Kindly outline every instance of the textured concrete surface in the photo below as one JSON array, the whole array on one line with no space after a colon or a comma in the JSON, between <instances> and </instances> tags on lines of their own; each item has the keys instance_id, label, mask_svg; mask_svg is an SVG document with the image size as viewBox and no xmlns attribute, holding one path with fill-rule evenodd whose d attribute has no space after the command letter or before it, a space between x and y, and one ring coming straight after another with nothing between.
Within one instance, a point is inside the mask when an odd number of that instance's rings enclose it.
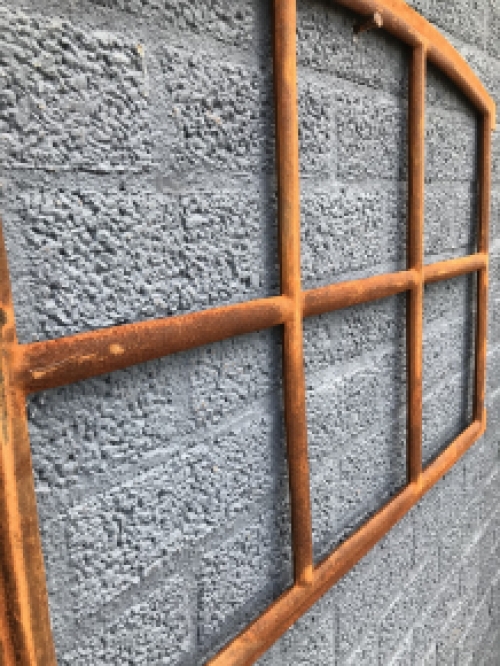
<instances>
[{"instance_id":1,"label":"textured concrete surface","mask_svg":"<svg viewBox=\"0 0 500 666\"><path fill-rule=\"evenodd\" d=\"M0 17L0 208L6 237L20 341L43 340L110 325L171 315L278 293L270 2L259 0L3 0ZM54 635L59 664L200 666L285 589L291 580L290 529L281 388L281 331L272 330L241 337L29 398L28 415ZM500 471L498 461L500 394L500 136L494 134L487 433L451 472L345 577L258 662L264 666L498 666L500 650ZM355 15L327 0L298 0L299 123L302 218L302 275L305 288L402 269L406 261L406 141L408 49L379 30L352 41ZM399 296L306 320L304 337L315 559L319 560L403 486L405 471L405 297ZM427 86L425 261L464 256L475 249L477 119L468 102L431 66ZM457 278L425 289L424 344L424 460L431 461L469 422L473 372L475 279ZM411 4L439 28L472 65L495 98L500 95L500 6L496 0L415 0Z\"/></svg>"},{"instance_id":2,"label":"textured concrete surface","mask_svg":"<svg viewBox=\"0 0 500 666\"><path fill-rule=\"evenodd\" d=\"M265 236L270 223L262 193L255 186L245 197L235 192L216 191L181 195L156 193L151 191L92 191L81 189L72 190L40 191L18 196L12 203L13 214L5 221L10 244L23 254L12 266L12 280L24 288L16 292L18 331L20 340L53 338L92 328L191 311L195 309L272 295L279 292L274 240Z\"/></svg>"}]
</instances>

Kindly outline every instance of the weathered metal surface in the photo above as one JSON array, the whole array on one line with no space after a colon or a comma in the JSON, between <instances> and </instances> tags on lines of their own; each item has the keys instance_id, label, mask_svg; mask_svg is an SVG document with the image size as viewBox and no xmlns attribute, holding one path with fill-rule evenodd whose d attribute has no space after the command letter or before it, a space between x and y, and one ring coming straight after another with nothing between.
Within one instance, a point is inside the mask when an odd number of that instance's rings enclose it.
<instances>
[{"instance_id":1,"label":"weathered metal surface","mask_svg":"<svg viewBox=\"0 0 500 666\"><path fill-rule=\"evenodd\" d=\"M3 566L0 570L0 663L3 666L15 666L15 662L14 647L12 643L13 633L10 627L9 609L7 603L7 594L4 580L9 573L3 570L6 564L6 559L1 552L0 559Z\"/></svg>"},{"instance_id":2,"label":"weathered metal surface","mask_svg":"<svg viewBox=\"0 0 500 666\"><path fill-rule=\"evenodd\" d=\"M293 303L288 297L278 296L169 318L124 325L52 340L17 346L14 360L16 380L26 392L31 393L79 381L195 347L282 324L293 316Z\"/></svg>"},{"instance_id":3,"label":"weathered metal surface","mask_svg":"<svg viewBox=\"0 0 500 666\"><path fill-rule=\"evenodd\" d=\"M292 535L295 577L293 586L210 662L212 666L240 666L252 664L302 615L396 524L422 496L449 470L486 429L486 415L484 407L487 320L488 241L491 158L491 133L495 120L495 104L463 59L432 26L400 0L339 0L341 4L364 15L378 15L385 29L412 47L409 100L409 222L407 271L332 285L308 291L301 291L296 48L296 0L275 0L275 48L274 53L281 278L281 296L176 317L110 328L45 342L22 345L17 343L6 257L0 236L0 331L1 335L0 414L0 659L1 665L52 666L56 662L51 634L25 410L25 394L70 383L227 338L283 324L284 395L291 502ZM302 328L303 318L404 292L408 292L408 483L404 489L317 566L313 567ZM479 175L479 240L476 254L423 267L424 126L426 61L433 62L460 87L478 109L481 116ZM477 312L474 411L473 423L432 463L422 470L422 312L423 284L477 272Z\"/></svg>"},{"instance_id":4,"label":"weathered metal surface","mask_svg":"<svg viewBox=\"0 0 500 666\"><path fill-rule=\"evenodd\" d=\"M314 569L311 583L307 587L295 585L281 596L265 613L233 640L229 646L208 663L212 666L245 666L253 663L302 615L382 538L460 458L485 430L484 392L486 347L487 230L489 209L490 134L494 120L494 104L468 66L439 33L403 3L396 0L382 2L346 1L340 3L363 13L380 11L384 25L388 30L413 47L410 76L409 108L409 199L408 270L399 274L335 285L304 293L304 316L316 314L377 298L408 290L408 335L407 344L408 368L408 484L402 491L363 526ZM439 66L469 97L483 115L482 151L480 173L481 186L478 255L423 267L425 95L425 73L428 59ZM422 471L422 356L423 284L478 271L478 316L476 354L476 376L474 421L443 453ZM290 16L295 10L295 1L289 0Z\"/></svg>"},{"instance_id":5,"label":"weathered metal surface","mask_svg":"<svg viewBox=\"0 0 500 666\"><path fill-rule=\"evenodd\" d=\"M338 4L342 5L362 15L369 15L377 12L381 15L383 22L383 29L405 43L412 47L423 45L427 47L427 60L435 65L455 83L477 108L481 112L489 116L492 124L492 129L495 129L495 104L479 79L465 60L443 36L429 23L420 15L402 0L337 0Z\"/></svg>"},{"instance_id":6,"label":"weathered metal surface","mask_svg":"<svg viewBox=\"0 0 500 666\"><path fill-rule=\"evenodd\" d=\"M426 46L419 44L413 48L410 66L409 93L408 161L409 165L408 186L408 241L407 256L408 268L418 273L418 281L414 288L409 291L407 301L407 390L408 394L407 407L407 477L409 483L419 483L422 465L422 339L423 317L423 236L424 214L425 148L425 106L426 84Z\"/></svg>"},{"instance_id":7,"label":"weathered metal surface","mask_svg":"<svg viewBox=\"0 0 500 666\"><path fill-rule=\"evenodd\" d=\"M479 421L484 421L485 404L487 339L487 325L488 275L489 221L491 202L491 134L492 118L487 115L483 117L480 132L479 169L479 209L478 252L483 254L486 263L478 270L477 279L477 310L475 372L474 413L474 418Z\"/></svg>"},{"instance_id":8,"label":"weathered metal surface","mask_svg":"<svg viewBox=\"0 0 500 666\"><path fill-rule=\"evenodd\" d=\"M302 298L301 287L300 252L299 158L296 55L296 5L285 0L275 0L274 76L277 144L278 212L280 251L281 291L293 302L293 317L284 325L283 338L283 384L291 510L292 540L295 584L306 585L311 582L313 565L312 524L310 493L305 393L305 378L303 354Z\"/></svg>"},{"instance_id":9,"label":"weathered metal surface","mask_svg":"<svg viewBox=\"0 0 500 666\"><path fill-rule=\"evenodd\" d=\"M470 273L479 271L487 268L488 264L488 257L486 253L479 253L451 260L440 262L430 265L425 266L423 272L424 283L429 284L435 282L449 279Z\"/></svg>"},{"instance_id":10,"label":"weathered metal surface","mask_svg":"<svg viewBox=\"0 0 500 666\"><path fill-rule=\"evenodd\" d=\"M0 593L4 592L3 609L6 613L6 619L2 622L0 610L0 630L7 628L7 635L2 634L0 641L4 653L1 655L5 662L25 666L51 666L56 664L55 654L51 633L43 557L41 549L25 402L25 393L12 377L12 359L19 347L16 337L9 276L2 232L0 226L0 306L1 314L0 337L0 490L0 575L4 575L0 587Z\"/></svg>"},{"instance_id":11,"label":"weathered metal surface","mask_svg":"<svg viewBox=\"0 0 500 666\"><path fill-rule=\"evenodd\" d=\"M324 313L391 296L401 293L413 288L417 285L419 279L417 271L410 270L388 275L376 276L327 286L307 291L303 295L303 311L304 317L319 315Z\"/></svg>"}]
</instances>

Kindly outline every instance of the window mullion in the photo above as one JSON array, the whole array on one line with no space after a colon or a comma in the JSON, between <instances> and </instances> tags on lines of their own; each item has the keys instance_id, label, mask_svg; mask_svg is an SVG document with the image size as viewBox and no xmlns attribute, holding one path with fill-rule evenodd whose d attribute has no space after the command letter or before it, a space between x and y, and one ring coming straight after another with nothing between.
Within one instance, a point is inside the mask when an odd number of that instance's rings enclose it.
<instances>
[{"instance_id":1,"label":"window mullion","mask_svg":"<svg viewBox=\"0 0 500 666\"><path fill-rule=\"evenodd\" d=\"M426 82L426 48L424 44L420 44L413 48L410 70L408 115L409 119L408 210L408 269L415 271L418 275L417 284L409 291L407 306L407 353L408 411L407 474L409 483L420 481L422 470L422 364L423 294L423 240L424 206L425 150L425 104Z\"/></svg>"},{"instance_id":2,"label":"window mullion","mask_svg":"<svg viewBox=\"0 0 500 666\"><path fill-rule=\"evenodd\" d=\"M281 288L283 296L289 298L292 305L291 316L284 324L283 355L284 398L291 509L295 583L302 586L312 581L313 563L312 531L305 395L305 380L303 350L303 297L301 289L300 262L300 209L296 46L296 0L274 0L274 70L276 117L279 233L280 243Z\"/></svg>"},{"instance_id":3,"label":"window mullion","mask_svg":"<svg viewBox=\"0 0 500 666\"><path fill-rule=\"evenodd\" d=\"M475 375L474 419L482 424L485 420L485 396L487 321L488 274L488 262L478 271L477 284L477 309ZM482 120L480 132L479 171L479 203L478 210L479 214L478 245L477 251L487 256L489 247L489 230L491 179L491 162L492 120L490 114L484 114Z\"/></svg>"}]
</instances>

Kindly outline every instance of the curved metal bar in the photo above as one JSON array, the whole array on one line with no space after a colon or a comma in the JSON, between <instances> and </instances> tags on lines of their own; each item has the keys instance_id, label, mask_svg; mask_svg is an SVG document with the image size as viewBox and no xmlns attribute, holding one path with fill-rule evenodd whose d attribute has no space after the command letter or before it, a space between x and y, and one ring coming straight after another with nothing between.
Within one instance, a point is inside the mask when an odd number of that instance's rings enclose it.
<instances>
[{"instance_id":1,"label":"curved metal bar","mask_svg":"<svg viewBox=\"0 0 500 666\"><path fill-rule=\"evenodd\" d=\"M437 29L402 0L335 0L341 5L361 14L370 14L379 13L383 21L383 29L407 44L413 47L424 45L427 52L427 59L434 64L455 83L458 87L480 111L490 116L492 124L492 129L495 129L495 103L477 76L465 60Z\"/></svg>"}]
</instances>

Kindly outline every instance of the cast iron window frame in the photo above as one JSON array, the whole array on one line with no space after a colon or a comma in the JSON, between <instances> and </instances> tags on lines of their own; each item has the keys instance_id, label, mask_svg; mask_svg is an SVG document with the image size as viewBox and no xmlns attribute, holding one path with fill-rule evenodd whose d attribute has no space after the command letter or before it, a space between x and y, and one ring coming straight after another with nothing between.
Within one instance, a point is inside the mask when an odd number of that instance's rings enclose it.
<instances>
[{"instance_id":1,"label":"cast iron window frame","mask_svg":"<svg viewBox=\"0 0 500 666\"><path fill-rule=\"evenodd\" d=\"M208 663L212 666L242 666L252 664L300 617L345 574L420 500L486 430L485 394L488 267L488 239L491 181L491 133L495 125L495 104L468 65L439 32L401 0L336 0L361 15L376 16L387 31L411 47L408 132L408 229L407 270L341 283L305 291L301 289L296 42L296 0L274 0L274 59L281 284L281 295L174 317L118 326L43 342L19 344L17 340L6 253L0 236L1 381L0 420L0 510L3 540L0 544L0 605L0 655L5 666L48 666L56 664L49 614L26 414L26 395L86 379L174 353L275 326L283 325L283 378L291 511L294 584ZM303 318L313 316L407 292L407 382L408 388L407 485L319 564L314 566L313 553L303 353ZM478 179L479 189L477 252L466 257L424 265L423 246L424 208L424 127L427 60L443 71L473 103L480 116ZM477 273L477 297L473 421L426 469L422 469L422 334L424 285L472 273Z\"/></svg>"}]
</instances>

